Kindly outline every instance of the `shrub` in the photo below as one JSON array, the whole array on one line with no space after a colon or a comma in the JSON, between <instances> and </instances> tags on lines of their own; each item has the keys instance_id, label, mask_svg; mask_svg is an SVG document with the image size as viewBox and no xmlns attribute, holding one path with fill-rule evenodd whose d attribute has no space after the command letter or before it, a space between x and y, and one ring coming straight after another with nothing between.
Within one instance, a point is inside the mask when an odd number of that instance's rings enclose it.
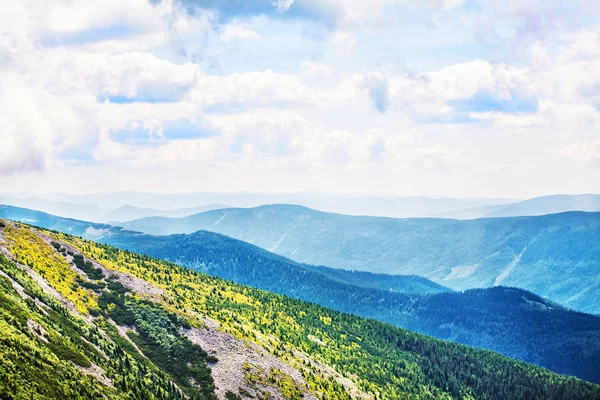
<instances>
[{"instance_id":1,"label":"shrub","mask_svg":"<svg viewBox=\"0 0 600 400\"><path fill-rule=\"evenodd\" d=\"M207 363L213 363L213 364L218 362L219 361L217 357L213 355L208 355L205 360L206 360Z\"/></svg>"},{"instance_id":2,"label":"shrub","mask_svg":"<svg viewBox=\"0 0 600 400\"><path fill-rule=\"evenodd\" d=\"M225 398L228 400L242 400L242 398L238 395L230 391L227 391L225 395Z\"/></svg>"}]
</instances>

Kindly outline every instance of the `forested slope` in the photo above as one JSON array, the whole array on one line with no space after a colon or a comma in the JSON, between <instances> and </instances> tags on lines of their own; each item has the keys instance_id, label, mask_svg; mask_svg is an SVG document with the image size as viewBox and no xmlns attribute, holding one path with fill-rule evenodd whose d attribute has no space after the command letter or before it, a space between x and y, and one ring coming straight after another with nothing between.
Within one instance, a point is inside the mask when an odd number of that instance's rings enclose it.
<instances>
[{"instance_id":1,"label":"forested slope","mask_svg":"<svg viewBox=\"0 0 600 400\"><path fill-rule=\"evenodd\" d=\"M297 263L243 242L209 232L161 237L140 234L119 228L73 220L67 220L28 210L19 211L21 217L27 216L49 226L78 234L102 235L99 240L127 249L176 262L184 266L247 285L313 302L341 311L376 319L443 339L491 350L548 368L556 372L573 375L595 382L600 382L600 317L571 311L526 291L502 287L441 296L422 296L414 293L437 293L445 289L423 279L399 276L389 280L389 276L338 270Z\"/></svg>"},{"instance_id":2,"label":"forested slope","mask_svg":"<svg viewBox=\"0 0 600 400\"><path fill-rule=\"evenodd\" d=\"M344 269L396 274L419 275L456 290L503 285L519 287L533 292L569 307L595 314L600 314L600 282L597 278L600 267L600 213L573 212L531 217L490 218L465 221L446 219L422 218L402 219L334 214L291 205L269 205L247 209L240 208L210 211L180 219L158 218L143 219L124 224L129 229L154 234L192 233L201 229L219 233L248 242L299 262Z\"/></svg>"},{"instance_id":3,"label":"forested slope","mask_svg":"<svg viewBox=\"0 0 600 400\"><path fill-rule=\"evenodd\" d=\"M120 247L175 262L190 268L262 289L317 303L341 311L372 318L444 339L492 350L549 368L555 371L578 376L596 382L600 381L600 317L570 310L521 289L502 287L475 289L457 293L427 294L408 294L357 286L329 275L329 269L300 264L263 250L247 243L209 232L200 231L189 235L153 236L140 236L118 243ZM352 274L346 271L342 275Z\"/></svg>"},{"instance_id":4,"label":"forested slope","mask_svg":"<svg viewBox=\"0 0 600 400\"><path fill-rule=\"evenodd\" d=\"M182 391L201 398L212 397L214 392L229 398L239 398L251 389L256 397L266 396L265 391L273 390L275 398L319 398L336 399L359 398L475 398L504 399L508 398L587 399L600 397L600 387L574 378L565 377L497 354L437 340L387 325L204 275L175 265L61 234L43 234L23 226L8 224L0 229L2 248L0 287L3 354L11 353L11 364L0 364L0 392L3 396L59 398L97 397L103 394L110 398L143 398L135 391L154 391L157 398L172 398ZM293 376L285 372L286 367L265 369L264 365L247 363L241 369L245 386L227 394L213 390L207 362L217 387L225 383L217 379L218 364L226 361L228 346L208 354L203 348L186 345L187 341L210 344L210 339L229 334L232 340L248 340L250 350L257 346L267 349L271 356L299 373ZM31 385L21 378L26 372L47 374ZM148 388L134 382L137 375L144 375ZM53 305L64 318L53 320ZM95 373L84 369L94 365ZM19 346L25 346L26 352L19 351Z\"/></svg>"}]
</instances>

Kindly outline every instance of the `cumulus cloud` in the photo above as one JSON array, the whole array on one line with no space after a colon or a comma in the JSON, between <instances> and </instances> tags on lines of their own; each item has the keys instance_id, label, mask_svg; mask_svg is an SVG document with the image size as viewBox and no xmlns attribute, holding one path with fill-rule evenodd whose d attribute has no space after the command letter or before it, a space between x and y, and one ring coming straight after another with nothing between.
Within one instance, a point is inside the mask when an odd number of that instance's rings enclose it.
<instances>
[{"instance_id":1,"label":"cumulus cloud","mask_svg":"<svg viewBox=\"0 0 600 400\"><path fill-rule=\"evenodd\" d=\"M561 28L544 35L535 31L514 60L509 56L498 63L472 47L455 59L442 58L433 68L388 67L364 43L375 35L400 53L403 41L387 33L388 26L375 27L395 10L419 9L428 23L435 13L442 21L446 12L458 13L466 25L472 22L469 8L461 9L462 0L379 0L372 2L341 0L253 0L235 8L230 1L109 1L99 4L88 2L41 2L28 0L7 4L0 23L0 176L19 175L32 170L42 176L61 169L135 170L136 176L151 176L144 168L156 170L178 168L190 172L224 170L231 175L253 172L265 188L273 171L305 171L308 184L332 173L352 187L352 174L362 170L365 185L375 184L381 172L431 174L466 166L481 170L489 157L495 165L517 166L524 154L543 164L549 157L578 166L598 165L598 143L593 137L600 127L600 31L594 26L571 28L561 19L551 23ZM503 12L500 2L489 0L485 13L500 14L503 21L518 22L536 2L511 2ZM209 67L212 60L225 66L216 73ZM441 34L434 22L429 28L432 36ZM413 26L403 34L419 35ZM548 156L550 147L563 149ZM173 126L193 132L173 132Z\"/></svg>"}]
</instances>

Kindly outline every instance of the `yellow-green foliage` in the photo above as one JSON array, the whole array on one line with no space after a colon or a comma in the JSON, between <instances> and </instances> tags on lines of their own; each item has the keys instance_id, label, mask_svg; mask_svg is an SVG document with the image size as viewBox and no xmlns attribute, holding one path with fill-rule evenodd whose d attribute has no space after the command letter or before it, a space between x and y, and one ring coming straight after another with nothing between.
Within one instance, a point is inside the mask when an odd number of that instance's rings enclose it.
<instances>
[{"instance_id":1,"label":"yellow-green foliage","mask_svg":"<svg viewBox=\"0 0 600 400\"><path fill-rule=\"evenodd\" d=\"M28 227L21 225L9 226L4 229L9 249L17 261L33 269L64 297L73 302L78 311L83 314L87 314L89 309L97 306L97 296L93 291L83 288L77 284L75 279L77 274L68 264L64 257L60 254L50 245L45 242Z\"/></svg>"},{"instance_id":2,"label":"yellow-green foliage","mask_svg":"<svg viewBox=\"0 0 600 400\"><path fill-rule=\"evenodd\" d=\"M255 389L268 386L278 388L285 399L296 400L300 400L304 397L302 389L298 385L291 377L279 369L273 368L269 371L267 371L259 365L249 363L245 363L244 368L245 374L244 379L247 384Z\"/></svg>"},{"instance_id":3,"label":"yellow-green foliage","mask_svg":"<svg viewBox=\"0 0 600 400\"><path fill-rule=\"evenodd\" d=\"M50 295L19 266L7 259L0 252L0 399L34 399L38 400L55 399L122 399L182 400L187 397L173 383L146 358L142 356L126 341L118 333L107 320L100 316L90 320L77 317L62 306L60 302ZM96 374L102 371L103 379L96 379L97 374L91 375L81 368L91 367L94 362ZM208 396L197 396L192 398L200 400L217 400L210 392ZM143 319L150 324L156 321ZM105 328L110 326L114 331L110 331Z\"/></svg>"},{"instance_id":4,"label":"yellow-green foliage","mask_svg":"<svg viewBox=\"0 0 600 400\"><path fill-rule=\"evenodd\" d=\"M303 398L302 392L296 383L291 377L280 370L274 368L270 370L269 382L274 383L276 387L280 388L282 395L289 399L298 400Z\"/></svg>"},{"instance_id":5,"label":"yellow-green foliage","mask_svg":"<svg viewBox=\"0 0 600 400\"><path fill-rule=\"evenodd\" d=\"M6 315L6 309L0 308L0 364L3 368L0 372L0 377L3 381L0 385L0 397L4 398L2 391L17 393L28 399L57 398L64 396L63 398L82 399L92 396L102 397L101 392L113 398L114 392L102 386L92 378L79 372L71 362L60 359L37 339L35 333L28 331L26 325L14 320L11 315ZM36 316L28 312L27 308L15 292L4 291L0 296L0 303L4 305L10 302L14 312L17 307L19 311L30 320ZM63 354L70 350L63 342L60 348ZM17 372L27 370L27 375L16 374L11 375L12 370ZM53 338L59 337L57 333L52 333ZM38 395L44 392L47 397Z\"/></svg>"},{"instance_id":6,"label":"yellow-green foliage","mask_svg":"<svg viewBox=\"0 0 600 400\"><path fill-rule=\"evenodd\" d=\"M310 331L297 322L299 318L310 318L305 311L297 315L289 314L290 310L282 303L283 297L267 294L261 298L256 295L263 292L251 288L231 283L164 262L59 233L53 233L55 240L66 241L109 269L127 273L152 283L164 290L163 304L170 310L197 321L209 317L221 323L224 330L240 338L249 339L263 345L275 355L301 370L312 391L327 399L350 399L346 389L317 363L333 366L348 362L351 366L357 360L364 362L371 360L370 375L386 376L383 367L366 351L361 348L357 339L329 338L331 332L342 331L329 314L320 316ZM347 374L362 390L375 394L381 394L383 398L392 399L407 393L415 392L425 397L451 398L436 388L418 384L421 373L417 365L407 360L400 376L391 376L389 381L378 383L362 378L357 373ZM313 363L309 362L298 351L310 354ZM307 336L315 337L327 345L318 344ZM347 368L337 368L338 372L343 375Z\"/></svg>"},{"instance_id":7,"label":"yellow-green foliage","mask_svg":"<svg viewBox=\"0 0 600 400\"><path fill-rule=\"evenodd\" d=\"M60 234L54 234L56 239L66 241L110 269L128 273L162 288L165 293L155 298L171 311L199 322L204 317L209 317L221 323L222 329L239 337L261 344L276 356L297 368L306 380L312 392L322 399L350 399L348 391L340 382L340 376L376 399L469 399L481 397L492 399L519 398L588 398L600 395L598 387L492 353L433 339L375 321L333 311L311 303L307 303L218 279L168 263L96 243ZM291 397L295 395L287 378L274 373L270 378Z\"/></svg>"}]
</instances>

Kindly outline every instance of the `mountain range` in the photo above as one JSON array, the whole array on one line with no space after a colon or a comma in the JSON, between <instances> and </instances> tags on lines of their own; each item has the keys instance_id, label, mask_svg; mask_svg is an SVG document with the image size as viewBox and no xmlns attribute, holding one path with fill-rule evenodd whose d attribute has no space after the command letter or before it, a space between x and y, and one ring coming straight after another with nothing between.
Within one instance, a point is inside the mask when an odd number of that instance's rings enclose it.
<instances>
[{"instance_id":1,"label":"mountain range","mask_svg":"<svg viewBox=\"0 0 600 400\"><path fill-rule=\"evenodd\" d=\"M166 194L135 192L116 192L84 195L56 193L48 194L9 193L0 196L0 203L15 206L39 210L63 217L100 222L123 222L140 218L158 216L180 218L211 209L232 207L237 208L246 208L269 204L295 204L326 212L332 212L350 215L364 215L403 218L426 217L464 219L473 219L491 217L542 215L570 211L584 211L593 212L600 211L600 195L589 194L573 195L553 195L537 197L525 200L505 198L442 198L420 196L406 197L384 197L330 194L311 192L291 194L245 193L202 193Z\"/></svg>"},{"instance_id":2,"label":"mountain range","mask_svg":"<svg viewBox=\"0 0 600 400\"><path fill-rule=\"evenodd\" d=\"M318 193L291 193L287 194L251 193L202 193L166 194L135 192L117 192L83 195L55 193L56 194L37 195L25 194L0 196L0 203L22 207L36 209L65 217L91 220L97 222L122 221L140 218L135 216L124 219L105 217L105 212L126 206L161 211L167 204L170 209L176 210L225 204L235 207L252 207L266 204L283 203L301 205L324 211L338 212L351 215L369 215L399 217L421 217L439 213L460 211L466 209L495 205L514 203L516 199L476 198L457 199L453 198L437 198L420 196L414 197L387 197L342 195ZM152 216L176 216L157 213ZM91 210L95 210L93 214L82 214Z\"/></svg>"},{"instance_id":3,"label":"mountain range","mask_svg":"<svg viewBox=\"0 0 600 400\"><path fill-rule=\"evenodd\" d=\"M14 206L38 210L62 217L108 223L117 223L147 217L166 217L179 218L210 210L229 207L224 205L212 204L183 208L170 209L168 210L134 206L127 204L120 205L114 208L108 208L91 204L73 202L73 199L66 198L65 200L52 200L36 197L4 196L0 195L0 203L9 204Z\"/></svg>"},{"instance_id":4,"label":"mountain range","mask_svg":"<svg viewBox=\"0 0 600 400\"><path fill-rule=\"evenodd\" d=\"M125 249L175 262L186 267L243 284L312 302L341 311L372 318L448 340L497 351L507 355L550 368L555 371L578 376L594 382L600 381L600 317L574 312L524 290L502 287L455 293L423 278L384 275L340 270L297 263L249 244L214 233L203 231L188 235L156 236L146 235L116 227L60 218L29 210L0 207L0 216L24 220L37 225L90 238Z\"/></svg>"},{"instance_id":5,"label":"mountain range","mask_svg":"<svg viewBox=\"0 0 600 400\"><path fill-rule=\"evenodd\" d=\"M161 235L209 230L251 243L299 262L343 269L393 274L410 274L419 275L456 290L503 285L523 288L577 310L600 314L600 213L572 212L540 216L495 218L460 220L429 218L398 219L325 213L299 206L285 205L269 205L247 209L243 208L215 210L180 219L148 218L121 224L128 229Z\"/></svg>"},{"instance_id":6,"label":"mountain range","mask_svg":"<svg viewBox=\"0 0 600 400\"><path fill-rule=\"evenodd\" d=\"M584 194L582 195L553 195L534 198L509 204L495 205L490 205L458 211L432 214L433 217L438 217L460 219L471 219L497 217L532 216L551 214L572 211L579 211L596 212L600 211L600 195L590 194Z\"/></svg>"},{"instance_id":7,"label":"mountain range","mask_svg":"<svg viewBox=\"0 0 600 400\"><path fill-rule=\"evenodd\" d=\"M385 399L406 398L505 399L510 398L587 399L600 397L600 387L574 378L564 376L490 352L442 341L391 326L212 277L172 264L70 236L0 220L0 398L218 399L239 400L243 398L304 399Z\"/></svg>"}]
</instances>

